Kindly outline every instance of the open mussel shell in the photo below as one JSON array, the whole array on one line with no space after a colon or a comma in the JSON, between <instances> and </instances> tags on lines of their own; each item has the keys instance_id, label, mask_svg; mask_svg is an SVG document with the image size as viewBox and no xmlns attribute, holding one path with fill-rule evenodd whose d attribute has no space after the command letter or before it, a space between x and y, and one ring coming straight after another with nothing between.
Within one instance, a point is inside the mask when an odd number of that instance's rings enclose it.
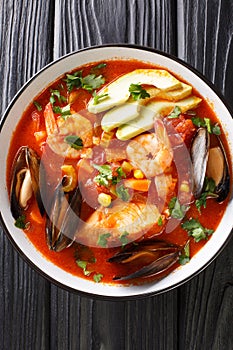
<instances>
[{"instance_id":1,"label":"open mussel shell","mask_svg":"<svg viewBox=\"0 0 233 350\"><path fill-rule=\"evenodd\" d=\"M213 179L215 181L216 187L214 193L215 197L218 202L222 202L227 196L229 192L230 188L230 175L228 163L226 153L220 138L216 134L215 136L218 142L218 146L210 148L210 137L208 132L206 128L199 128L192 143L190 152L193 169L193 194L196 199L199 198L203 190L204 181L206 176Z\"/></svg>"},{"instance_id":2,"label":"open mussel shell","mask_svg":"<svg viewBox=\"0 0 233 350\"><path fill-rule=\"evenodd\" d=\"M218 136L218 141L219 145L210 149L209 154L206 173L208 177L210 177L214 180L216 185L215 192L217 196L216 201L220 202L224 201L228 195L230 188L230 178L229 167L225 151L222 143L219 137Z\"/></svg>"},{"instance_id":3,"label":"open mussel shell","mask_svg":"<svg viewBox=\"0 0 233 350\"><path fill-rule=\"evenodd\" d=\"M153 277L169 269L172 265L176 263L179 258L180 253L182 249L181 247L161 240L151 240L147 241L141 242L136 245L131 245L123 251L116 254L107 261L113 263L124 264L125 267L130 267L130 273L125 275L119 276L115 276L113 280L126 280L140 278Z\"/></svg>"},{"instance_id":4,"label":"open mussel shell","mask_svg":"<svg viewBox=\"0 0 233 350\"><path fill-rule=\"evenodd\" d=\"M16 155L15 159L13 163L10 193L10 206L13 217L16 219L21 216L23 211L27 208L29 200L34 193L34 197L35 196L41 215L45 214L44 213L44 208L40 193L40 189L42 185L42 178L41 174L43 173L42 166L40 159L36 152L32 149L26 146L22 146L19 150Z\"/></svg>"},{"instance_id":5,"label":"open mussel shell","mask_svg":"<svg viewBox=\"0 0 233 350\"><path fill-rule=\"evenodd\" d=\"M206 128L199 128L192 143L190 152L193 169L193 194L195 198L199 198L201 194L205 178L207 164L209 151L210 139L209 134Z\"/></svg>"},{"instance_id":6,"label":"open mussel shell","mask_svg":"<svg viewBox=\"0 0 233 350\"><path fill-rule=\"evenodd\" d=\"M65 194L61 183L56 188L54 194L52 202L51 202L49 211L46 218L46 231L47 243L50 249L59 252L65 248L69 247L73 242L74 236L76 231L79 224L79 216L81 207L81 203L82 199L80 191L78 187L72 192Z\"/></svg>"}]
</instances>

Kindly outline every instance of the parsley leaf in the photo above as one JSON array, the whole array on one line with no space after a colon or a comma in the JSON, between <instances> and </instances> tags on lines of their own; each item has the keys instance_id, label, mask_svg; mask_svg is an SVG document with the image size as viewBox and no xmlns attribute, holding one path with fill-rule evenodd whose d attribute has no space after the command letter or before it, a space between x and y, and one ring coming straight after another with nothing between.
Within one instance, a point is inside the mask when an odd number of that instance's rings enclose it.
<instances>
[{"instance_id":1,"label":"parsley leaf","mask_svg":"<svg viewBox=\"0 0 233 350\"><path fill-rule=\"evenodd\" d=\"M198 242L204 239L205 239L209 238L207 236L211 235L214 231L214 230L203 227L199 221L195 219L192 218L188 220L181 224L182 228L186 230L188 233L188 235L193 237L196 243L197 242Z\"/></svg>"},{"instance_id":2,"label":"parsley leaf","mask_svg":"<svg viewBox=\"0 0 233 350\"><path fill-rule=\"evenodd\" d=\"M184 216L186 212L189 208L188 206L182 205L180 203L177 197L172 197L168 205L171 217L177 219L182 219Z\"/></svg>"},{"instance_id":3,"label":"parsley leaf","mask_svg":"<svg viewBox=\"0 0 233 350\"><path fill-rule=\"evenodd\" d=\"M212 124L209 118L203 118L203 119L199 117L193 117L191 119L194 125L196 125L198 127L206 127L208 132L211 134L212 133L216 135L220 135L221 134L221 130L218 124Z\"/></svg>"},{"instance_id":4,"label":"parsley leaf","mask_svg":"<svg viewBox=\"0 0 233 350\"><path fill-rule=\"evenodd\" d=\"M109 185L109 181L112 181L112 184L117 184L123 177L127 177L126 176L121 167L119 167L115 170L118 174L118 176L113 176L112 170L111 166L107 164L101 165L99 165L93 164L93 167L99 171L99 173L94 179L94 181L106 187Z\"/></svg>"},{"instance_id":5,"label":"parsley leaf","mask_svg":"<svg viewBox=\"0 0 233 350\"><path fill-rule=\"evenodd\" d=\"M110 233L107 233L99 235L97 242L98 245L102 247L106 247L107 245L107 237L108 239L111 235Z\"/></svg>"},{"instance_id":6,"label":"parsley leaf","mask_svg":"<svg viewBox=\"0 0 233 350\"><path fill-rule=\"evenodd\" d=\"M93 164L93 167L99 171L99 175L97 175L94 179L94 181L106 187L109 185L109 180L112 180L112 171L111 166L106 164L104 165L99 165Z\"/></svg>"},{"instance_id":7,"label":"parsley leaf","mask_svg":"<svg viewBox=\"0 0 233 350\"><path fill-rule=\"evenodd\" d=\"M179 263L182 265L184 265L190 261L190 241L188 241L185 245L182 253L179 257Z\"/></svg>"},{"instance_id":8,"label":"parsley leaf","mask_svg":"<svg viewBox=\"0 0 233 350\"><path fill-rule=\"evenodd\" d=\"M83 142L81 138L75 135L69 135L65 137L64 140L67 143L72 147L70 148L73 148L77 150L82 149L83 145Z\"/></svg>"},{"instance_id":9,"label":"parsley leaf","mask_svg":"<svg viewBox=\"0 0 233 350\"><path fill-rule=\"evenodd\" d=\"M50 99L50 103L53 105L56 101L56 99L59 103L63 102L66 102L67 100L65 96L64 98L63 94L62 96L59 90L54 90L52 89L50 90L51 94Z\"/></svg>"},{"instance_id":10,"label":"parsley leaf","mask_svg":"<svg viewBox=\"0 0 233 350\"><path fill-rule=\"evenodd\" d=\"M195 204L200 214L201 210L202 205L205 209L206 207L206 203L207 197L211 197L213 198L218 196L214 193L215 189L215 181L211 178L205 177L203 188L203 191L201 195L195 202Z\"/></svg>"},{"instance_id":11,"label":"parsley leaf","mask_svg":"<svg viewBox=\"0 0 233 350\"><path fill-rule=\"evenodd\" d=\"M66 79L63 80L65 81L67 86L68 92L71 92L74 88L74 87L78 88L81 87L82 83L81 84L82 71L77 71L73 74L66 74Z\"/></svg>"},{"instance_id":12,"label":"parsley leaf","mask_svg":"<svg viewBox=\"0 0 233 350\"><path fill-rule=\"evenodd\" d=\"M84 89L91 91L98 88L102 85L104 84L105 80L102 76L102 75L97 76L97 78L95 74L90 74L81 79L82 87Z\"/></svg>"},{"instance_id":13,"label":"parsley leaf","mask_svg":"<svg viewBox=\"0 0 233 350\"><path fill-rule=\"evenodd\" d=\"M87 266L88 262L86 261L80 260L76 260L77 265L83 270L83 274L86 276L89 276L91 273L92 272L87 270Z\"/></svg>"},{"instance_id":14,"label":"parsley leaf","mask_svg":"<svg viewBox=\"0 0 233 350\"><path fill-rule=\"evenodd\" d=\"M92 70L96 70L101 69L106 67L108 65L105 63L101 63L97 65L93 67L92 66Z\"/></svg>"},{"instance_id":15,"label":"parsley leaf","mask_svg":"<svg viewBox=\"0 0 233 350\"><path fill-rule=\"evenodd\" d=\"M129 88L129 91L134 100L144 99L148 97L150 97L150 95L145 89L144 90L140 84L134 84L132 83Z\"/></svg>"},{"instance_id":16,"label":"parsley leaf","mask_svg":"<svg viewBox=\"0 0 233 350\"><path fill-rule=\"evenodd\" d=\"M97 273L93 275L93 280L97 283L99 283L103 277L104 276L100 273Z\"/></svg>"},{"instance_id":17,"label":"parsley leaf","mask_svg":"<svg viewBox=\"0 0 233 350\"><path fill-rule=\"evenodd\" d=\"M130 195L127 188L125 187L123 186L125 185L119 185L121 186L117 186L116 189L116 193L118 197L119 198L126 202L129 201L130 197Z\"/></svg>"},{"instance_id":18,"label":"parsley leaf","mask_svg":"<svg viewBox=\"0 0 233 350\"><path fill-rule=\"evenodd\" d=\"M128 238L126 237L130 234L126 231L122 233L119 239L122 245L123 248L127 243L128 245Z\"/></svg>"},{"instance_id":19,"label":"parsley leaf","mask_svg":"<svg viewBox=\"0 0 233 350\"><path fill-rule=\"evenodd\" d=\"M97 95L95 90L93 94L94 100L93 104L95 105L100 103L101 101L105 99L109 96L108 93Z\"/></svg>"},{"instance_id":20,"label":"parsley leaf","mask_svg":"<svg viewBox=\"0 0 233 350\"><path fill-rule=\"evenodd\" d=\"M71 115L70 109L70 105L69 104L63 107L55 106L53 106L53 110L56 114L60 114L62 118L66 119L65 118L66 116Z\"/></svg>"},{"instance_id":21,"label":"parsley leaf","mask_svg":"<svg viewBox=\"0 0 233 350\"><path fill-rule=\"evenodd\" d=\"M23 229L27 228L28 223L26 223L26 216L24 215L20 215L22 216L19 216L16 220L14 224L17 228Z\"/></svg>"},{"instance_id":22,"label":"parsley leaf","mask_svg":"<svg viewBox=\"0 0 233 350\"><path fill-rule=\"evenodd\" d=\"M158 227L159 226L162 226L163 225L163 221L162 216L160 216L157 222Z\"/></svg>"},{"instance_id":23,"label":"parsley leaf","mask_svg":"<svg viewBox=\"0 0 233 350\"><path fill-rule=\"evenodd\" d=\"M42 111L42 107L40 103L36 101L33 101L33 103L37 109L38 111Z\"/></svg>"},{"instance_id":24,"label":"parsley leaf","mask_svg":"<svg viewBox=\"0 0 233 350\"><path fill-rule=\"evenodd\" d=\"M171 119L178 118L180 116L181 112L181 108L179 106L175 106L173 110L167 117L167 118Z\"/></svg>"}]
</instances>

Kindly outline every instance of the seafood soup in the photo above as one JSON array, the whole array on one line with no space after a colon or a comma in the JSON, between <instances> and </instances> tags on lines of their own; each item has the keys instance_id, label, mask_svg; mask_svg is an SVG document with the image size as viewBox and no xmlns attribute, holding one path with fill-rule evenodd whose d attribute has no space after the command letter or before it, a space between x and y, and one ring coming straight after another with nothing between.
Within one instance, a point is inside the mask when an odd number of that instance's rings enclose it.
<instances>
[{"instance_id":1,"label":"seafood soup","mask_svg":"<svg viewBox=\"0 0 233 350\"><path fill-rule=\"evenodd\" d=\"M211 237L219 224L227 206L230 183L229 159L227 144L220 123L207 101L189 84L168 70L151 64L134 60L112 59L85 65L65 74L37 95L23 114L12 137L7 166L7 179L12 214L15 220L15 224L47 259L71 274L99 283L130 284L139 284L160 279L181 265L187 264Z\"/></svg>"}]
</instances>

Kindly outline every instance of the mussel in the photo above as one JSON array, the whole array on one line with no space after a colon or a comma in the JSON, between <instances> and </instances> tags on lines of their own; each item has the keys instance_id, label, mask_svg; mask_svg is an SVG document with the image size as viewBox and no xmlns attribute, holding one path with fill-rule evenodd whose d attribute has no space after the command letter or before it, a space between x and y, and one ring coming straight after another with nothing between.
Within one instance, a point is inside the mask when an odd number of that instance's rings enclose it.
<instances>
[{"instance_id":1,"label":"mussel","mask_svg":"<svg viewBox=\"0 0 233 350\"><path fill-rule=\"evenodd\" d=\"M230 177L229 168L225 151L222 143L220 138L216 134L215 137L217 138L218 146L210 147L210 137L208 132L206 128L199 128L193 140L190 151L192 164L193 168L193 194L196 200L201 196L205 179L206 176L213 179L215 182L215 188L214 195L218 202L222 202L227 196L229 192L230 186Z\"/></svg>"},{"instance_id":2,"label":"mussel","mask_svg":"<svg viewBox=\"0 0 233 350\"><path fill-rule=\"evenodd\" d=\"M116 276L112 279L117 280L127 280L139 278L152 277L164 272L177 262L182 251L183 247L176 245L170 243L162 240L150 240L132 244L126 248L122 251L115 254L115 255L108 259L108 262L113 263L124 265L129 273L121 276Z\"/></svg>"},{"instance_id":3,"label":"mussel","mask_svg":"<svg viewBox=\"0 0 233 350\"><path fill-rule=\"evenodd\" d=\"M62 182L56 188L46 216L46 231L47 243L50 249L54 251L59 252L65 248L69 247L73 242L74 236L78 226L80 222L79 216L81 207L82 197L78 186L74 191L68 193L64 193Z\"/></svg>"},{"instance_id":4,"label":"mussel","mask_svg":"<svg viewBox=\"0 0 233 350\"><path fill-rule=\"evenodd\" d=\"M43 169L40 159L36 152L32 149L26 146L22 146L19 150L16 155L15 159L13 163L13 169L11 181L10 196L10 205L11 211L13 216L16 220L22 215L23 211L27 209L30 198L34 195L36 199L42 217L44 213L44 206L41 197L40 191L42 179Z\"/></svg>"}]
</instances>

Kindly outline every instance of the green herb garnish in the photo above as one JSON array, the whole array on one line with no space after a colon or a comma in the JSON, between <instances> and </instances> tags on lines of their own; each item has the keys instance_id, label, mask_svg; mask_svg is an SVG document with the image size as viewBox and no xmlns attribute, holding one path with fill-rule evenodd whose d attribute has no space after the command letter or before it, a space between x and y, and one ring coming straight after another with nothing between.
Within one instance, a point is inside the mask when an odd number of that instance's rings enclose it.
<instances>
[{"instance_id":1,"label":"green herb garnish","mask_svg":"<svg viewBox=\"0 0 233 350\"><path fill-rule=\"evenodd\" d=\"M220 135L221 134L221 130L218 124L212 124L209 118L203 118L203 119L199 117L193 117L191 119L194 125L196 125L198 127L203 127L207 128L207 130L211 135L211 133L216 135Z\"/></svg>"},{"instance_id":2,"label":"green herb garnish","mask_svg":"<svg viewBox=\"0 0 233 350\"><path fill-rule=\"evenodd\" d=\"M50 90L51 94L50 99L50 103L53 105L56 101L56 99L59 103L63 102L66 102L67 100L65 96L64 98L63 94L62 96L59 90L54 90L52 89Z\"/></svg>"},{"instance_id":3,"label":"green herb garnish","mask_svg":"<svg viewBox=\"0 0 233 350\"><path fill-rule=\"evenodd\" d=\"M66 82L68 92L71 92L75 87L78 88L82 86L81 79L82 75L82 71L77 71L73 74L66 74L66 79L63 80Z\"/></svg>"},{"instance_id":4,"label":"green herb garnish","mask_svg":"<svg viewBox=\"0 0 233 350\"><path fill-rule=\"evenodd\" d=\"M116 189L116 193L118 197L119 198L126 202L129 201L130 197L130 195L127 188L123 185L119 185L121 186L117 186Z\"/></svg>"},{"instance_id":5,"label":"green herb garnish","mask_svg":"<svg viewBox=\"0 0 233 350\"><path fill-rule=\"evenodd\" d=\"M83 270L83 274L86 276L89 276L92 272L87 270L87 266L88 262L86 261L80 260L76 260L77 265Z\"/></svg>"},{"instance_id":6,"label":"green herb garnish","mask_svg":"<svg viewBox=\"0 0 233 350\"><path fill-rule=\"evenodd\" d=\"M82 87L82 88L87 90L90 91L94 90L98 88L102 85L104 84L105 80L102 76L102 75L97 76L94 74L90 74L81 79Z\"/></svg>"},{"instance_id":7,"label":"green herb garnish","mask_svg":"<svg viewBox=\"0 0 233 350\"><path fill-rule=\"evenodd\" d=\"M175 106L173 110L167 117L167 118L171 119L178 118L180 116L181 112L182 112L180 107L179 106Z\"/></svg>"},{"instance_id":8,"label":"green herb garnish","mask_svg":"<svg viewBox=\"0 0 233 350\"><path fill-rule=\"evenodd\" d=\"M96 94L96 91L94 91L93 96L94 100L93 104L95 105L100 103L100 102L108 97L108 93L103 94L99 95Z\"/></svg>"},{"instance_id":9,"label":"green herb garnish","mask_svg":"<svg viewBox=\"0 0 233 350\"><path fill-rule=\"evenodd\" d=\"M97 171L98 169L99 173L93 180L101 185L105 186L105 187L109 185L109 181L112 180L112 171L111 166L106 164L104 165L99 165L93 164L93 166Z\"/></svg>"},{"instance_id":10,"label":"green herb garnish","mask_svg":"<svg viewBox=\"0 0 233 350\"><path fill-rule=\"evenodd\" d=\"M177 197L173 197L170 201L168 205L171 217L177 219L182 219L184 216L186 212L189 208L189 207L185 205L181 205Z\"/></svg>"},{"instance_id":11,"label":"green herb garnish","mask_svg":"<svg viewBox=\"0 0 233 350\"><path fill-rule=\"evenodd\" d=\"M17 228L23 229L27 228L27 227L29 223L26 223L26 216L24 215L20 215L22 216L19 216L16 220L14 224Z\"/></svg>"},{"instance_id":12,"label":"green herb garnish","mask_svg":"<svg viewBox=\"0 0 233 350\"><path fill-rule=\"evenodd\" d=\"M206 208L206 203L207 197L217 198L217 194L214 193L215 189L215 181L211 178L205 177L203 188L203 191L199 198L195 201L195 204L200 214L201 212L201 207Z\"/></svg>"},{"instance_id":13,"label":"green herb garnish","mask_svg":"<svg viewBox=\"0 0 233 350\"><path fill-rule=\"evenodd\" d=\"M75 149L78 150L82 149L83 145L83 142L81 138L75 135L69 135L64 138L64 141L70 145L70 147Z\"/></svg>"},{"instance_id":14,"label":"green herb garnish","mask_svg":"<svg viewBox=\"0 0 233 350\"><path fill-rule=\"evenodd\" d=\"M70 109L70 105L69 104L63 107L55 106L53 106L53 109L54 113L59 114L60 114L63 119L68 116L71 115Z\"/></svg>"},{"instance_id":15,"label":"green herb garnish","mask_svg":"<svg viewBox=\"0 0 233 350\"><path fill-rule=\"evenodd\" d=\"M99 235L97 242L98 245L105 248L107 245L107 237L108 239L111 235L110 233L107 233Z\"/></svg>"},{"instance_id":16,"label":"green herb garnish","mask_svg":"<svg viewBox=\"0 0 233 350\"><path fill-rule=\"evenodd\" d=\"M101 63L97 65L93 67L92 66L92 70L96 70L101 69L106 67L108 65L105 63Z\"/></svg>"},{"instance_id":17,"label":"green herb garnish","mask_svg":"<svg viewBox=\"0 0 233 350\"><path fill-rule=\"evenodd\" d=\"M37 109L38 111L42 111L42 107L40 103L36 101L33 101L33 103Z\"/></svg>"},{"instance_id":18,"label":"green herb garnish","mask_svg":"<svg viewBox=\"0 0 233 350\"><path fill-rule=\"evenodd\" d=\"M182 253L179 257L179 263L182 265L184 265L190 261L190 241L188 241L185 245Z\"/></svg>"},{"instance_id":19,"label":"green herb garnish","mask_svg":"<svg viewBox=\"0 0 233 350\"><path fill-rule=\"evenodd\" d=\"M129 88L129 91L134 100L144 99L148 97L150 97L150 95L145 89L144 90L140 84L131 84Z\"/></svg>"},{"instance_id":20,"label":"green herb garnish","mask_svg":"<svg viewBox=\"0 0 233 350\"><path fill-rule=\"evenodd\" d=\"M104 276L100 273L97 273L93 275L93 280L97 283L99 283L103 277Z\"/></svg>"},{"instance_id":21,"label":"green herb garnish","mask_svg":"<svg viewBox=\"0 0 233 350\"><path fill-rule=\"evenodd\" d=\"M122 233L119 239L122 245L122 247L123 247L128 244L128 238L126 237L130 234L126 231Z\"/></svg>"},{"instance_id":22,"label":"green herb garnish","mask_svg":"<svg viewBox=\"0 0 233 350\"><path fill-rule=\"evenodd\" d=\"M162 216L160 216L157 222L158 226L162 226L163 225L163 221Z\"/></svg>"},{"instance_id":23,"label":"green herb garnish","mask_svg":"<svg viewBox=\"0 0 233 350\"><path fill-rule=\"evenodd\" d=\"M182 228L186 230L188 233L188 235L193 237L196 243L204 239L207 239L209 235L211 235L214 231L214 230L203 227L197 219L194 219L192 218L188 220L181 224Z\"/></svg>"}]
</instances>

